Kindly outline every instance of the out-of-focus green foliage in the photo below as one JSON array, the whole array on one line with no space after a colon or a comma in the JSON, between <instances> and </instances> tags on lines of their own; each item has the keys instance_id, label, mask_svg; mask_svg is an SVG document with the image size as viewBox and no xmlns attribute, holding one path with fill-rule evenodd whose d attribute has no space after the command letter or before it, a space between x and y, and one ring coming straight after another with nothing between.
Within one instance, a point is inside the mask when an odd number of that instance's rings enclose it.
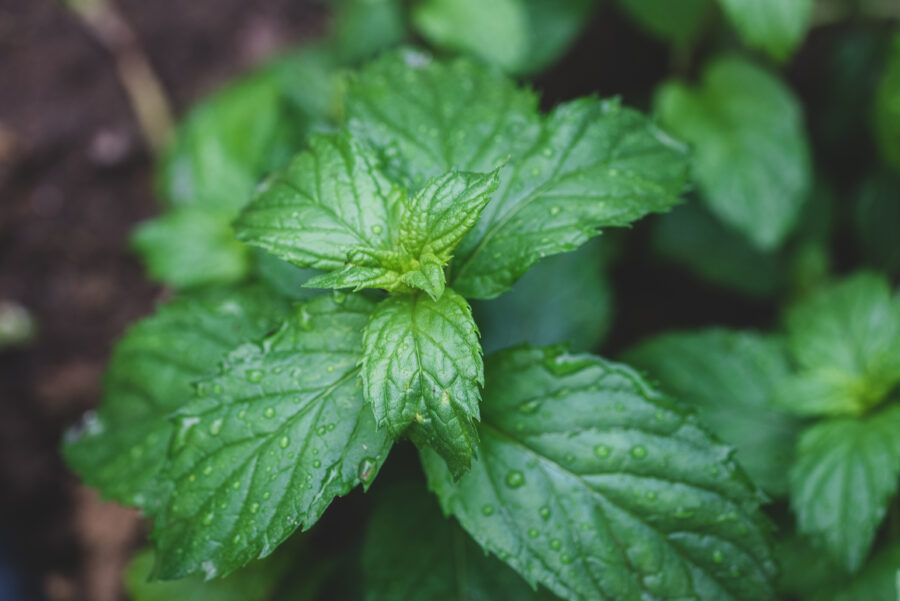
<instances>
[{"instance_id":1,"label":"out-of-focus green foliage","mask_svg":"<svg viewBox=\"0 0 900 601\"><path fill-rule=\"evenodd\" d=\"M900 173L900 32L892 40L885 68L877 89L874 116L874 125L877 139L885 161Z\"/></svg>"}]
</instances>

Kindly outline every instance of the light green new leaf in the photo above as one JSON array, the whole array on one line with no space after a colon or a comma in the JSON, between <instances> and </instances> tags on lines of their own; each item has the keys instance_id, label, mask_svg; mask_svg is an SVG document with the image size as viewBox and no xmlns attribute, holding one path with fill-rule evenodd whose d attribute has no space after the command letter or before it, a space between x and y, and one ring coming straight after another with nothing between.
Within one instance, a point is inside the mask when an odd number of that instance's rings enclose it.
<instances>
[{"instance_id":1,"label":"light green new leaf","mask_svg":"<svg viewBox=\"0 0 900 601\"><path fill-rule=\"evenodd\" d=\"M548 116L538 114L535 94L518 88L499 73L465 60L442 62L412 51L391 53L370 64L349 82L346 103L350 129L382 153L389 173L415 190L423 186L427 180L453 169L487 173L502 164L500 184L477 223L457 248L449 283L466 298L491 298L504 292L541 257L574 249L595 235L599 227L625 225L649 213L666 210L676 203L685 181L686 161L683 149L659 132L643 115L620 106L618 102L584 98L560 106Z\"/></svg>"},{"instance_id":2,"label":"light green new leaf","mask_svg":"<svg viewBox=\"0 0 900 601\"><path fill-rule=\"evenodd\" d=\"M185 206L141 224L133 234L132 245L145 263L150 279L182 288L213 284L225 284L239 281L245 277L250 268L249 249L235 239L230 222L234 216L229 210L222 211L214 208Z\"/></svg>"},{"instance_id":3,"label":"light green new leaf","mask_svg":"<svg viewBox=\"0 0 900 601\"><path fill-rule=\"evenodd\" d=\"M391 297L378 305L367 324L363 338L362 374L366 399L371 403L378 426L385 427L395 438L411 427L410 433L417 443L427 442L443 457L454 474L460 474L469 467L478 440L473 420L479 419L480 385L484 384L483 365L477 329L467 302L450 288L437 301L421 295Z\"/></svg>"},{"instance_id":4,"label":"light green new leaf","mask_svg":"<svg viewBox=\"0 0 900 601\"><path fill-rule=\"evenodd\" d=\"M712 13L713 5L712 0L682 0L676 3L669 0L618 0L618 3L627 14L635 20L637 24L655 37L681 45L690 43L696 38Z\"/></svg>"},{"instance_id":5,"label":"light green new leaf","mask_svg":"<svg viewBox=\"0 0 900 601\"><path fill-rule=\"evenodd\" d=\"M799 372L781 395L784 406L800 414L858 414L879 403L900 381L900 299L893 297L887 280L881 275L862 273L835 284L793 307L787 314L786 323L790 350L799 365Z\"/></svg>"},{"instance_id":6,"label":"light green new leaf","mask_svg":"<svg viewBox=\"0 0 900 601\"><path fill-rule=\"evenodd\" d=\"M370 150L346 135L317 135L312 138L310 149L297 156L288 167L270 177L237 221L238 238L272 252L298 266L328 271L306 282L311 287L381 288L408 292L412 289L423 289L436 298L440 295L445 284L443 269L458 241L473 225L497 183L496 172L484 174L451 171L432 180L408 201L404 191L386 178L377 166L378 159Z\"/></svg>"},{"instance_id":7,"label":"light green new leaf","mask_svg":"<svg viewBox=\"0 0 900 601\"><path fill-rule=\"evenodd\" d=\"M164 465L173 430L169 417L193 397L192 383L214 371L219 360L239 344L258 338L277 325L288 309L287 303L267 288L254 285L238 288L207 289L183 294L170 303L160 306L156 314L133 325L115 347L105 376L103 400L96 413L88 413L82 424L69 431L63 451L68 462L90 486L99 489L104 496L154 513L165 498L155 479Z\"/></svg>"},{"instance_id":8,"label":"light green new leaf","mask_svg":"<svg viewBox=\"0 0 900 601\"><path fill-rule=\"evenodd\" d=\"M219 375L198 384L197 399L178 413L177 426L164 476L173 488L167 504L156 523L153 535L159 546L159 577L174 578L201 571L209 578L226 574L258 557L265 557L299 526L306 529L315 523L334 498L345 494L360 483L368 487L386 456L392 441L383 433L377 431L371 410L364 401L358 376L362 333L374 305L359 295L318 297L299 307L279 331L260 343L241 346L227 357Z\"/></svg>"},{"instance_id":9,"label":"light green new leaf","mask_svg":"<svg viewBox=\"0 0 900 601\"><path fill-rule=\"evenodd\" d=\"M782 61L786 60L804 39L811 20L814 4L813 0L718 0L725 14L748 46L763 50L774 59Z\"/></svg>"},{"instance_id":10,"label":"light green new leaf","mask_svg":"<svg viewBox=\"0 0 900 601\"><path fill-rule=\"evenodd\" d=\"M888 164L892 166L894 170L900 172L900 32L893 37L890 51L881 77L876 92L874 112L874 130L882 155Z\"/></svg>"},{"instance_id":11,"label":"light green new leaf","mask_svg":"<svg viewBox=\"0 0 900 601\"><path fill-rule=\"evenodd\" d=\"M851 571L857 570L863 563L872 545L876 531L884 516L891 498L896 494L900 472L900 406L893 406L865 418L836 418L820 422L808 428L801 437L796 450L796 459L790 473L791 505L797 516L799 530L819 541L838 564Z\"/></svg>"},{"instance_id":12,"label":"light green new leaf","mask_svg":"<svg viewBox=\"0 0 900 601\"><path fill-rule=\"evenodd\" d=\"M522 349L492 355L488 360L477 463L456 483L435 454L424 448L422 456L429 483L443 505L481 545L505 561L532 583L539 582L568 600L641 599L716 601L770 601L773 597L770 581L774 569L756 489L731 458L731 449L718 443L682 408L654 391L631 369L587 355L568 355L558 350Z\"/></svg>"},{"instance_id":13,"label":"light green new leaf","mask_svg":"<svg viewBox=\"0 0 900 601\"><path fill-rule=\"evenodd\" d=\"M706 67L699 87L691 88L680 82L670 82L660 87L655 103L661 124L694 147L694 173L702 198L712 212L726 223L739 230L761 250L773 249L781 243L794 226L812 184L809 149L800 105L788 88L766 71L742 59L724 58L713 61Z\"/></svg>"},{"instance_id":14,"label":"light green new leaf","mask_svg":"<svg viewBox=\"0 0 900 601\"><path fill-rule=\"evenodd\" d=\"M366 601L504 601L550 601L555 598L544 590L535 592L513 571L496 559L487 555L452 520L442 517L435 502L421 486L397 485L383 493L371 515L363 543L362 556Z\"/></svg>"},{"instance_id":15,"label":"light green new leaf","mask_svg":"<svg viewBox=\"0 0 900 601\"><path fill-rule=\"evenodd\" d=\"M790 463L800 423L775 404L777 392L789 375L789 360L781 342L755 333L713 329L695 332L665 334L649 340L625 353L624 358L628 363L646 370L677 398L697 407L699 419L725 442L735 445L737 460L759 486L768 492L779 495L787 492L786 466Z\"/></svg>"}]
</instances>

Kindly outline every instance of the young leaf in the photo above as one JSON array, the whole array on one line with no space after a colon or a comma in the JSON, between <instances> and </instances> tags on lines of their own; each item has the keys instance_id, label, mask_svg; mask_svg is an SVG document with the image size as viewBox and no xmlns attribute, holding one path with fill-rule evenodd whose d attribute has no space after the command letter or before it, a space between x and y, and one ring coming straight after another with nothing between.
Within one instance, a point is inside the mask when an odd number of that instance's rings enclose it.
<instances>
[{"instance_id":1,"label":"young leaf","mask_svg":"<svg viewBox=\"0 0 900 601\"><path fill-rule=\"evenodd\" d=\"M173 429L169 416L188 402L193 395L191 383L215 370L218 361L239 344L261 337L278 323L288 309L287 303L267 288L254 285L238 288L208 289L187 293L160 307L156 313L133 326L115 347L105 378L103 400L97 412L87 414L83 423L68 432L63 451L68 462L89 485L99 489L104 496L154 513L163 499L156 478L164 464Z\"/></svg>"},{"instance_id":2,"label":"young leaf","mask_svg":"<svg viewBox=\"0 0 900 601\"><path fill-rule=\"evenodd\" d=\"M890 499L896 494L900 472L900 406L893 406L865 418L837 418L820 422L807 429L801 437L796 450L796 459L790 473L792 507L797 515L799 531L817 538L837 563L851 571L857 570L863 563L871 547L876 531L884 516Z\"/></svg>"},{"instance_id":3,"label":"young leaf","mask_svg":"<svg viewBox=\"0 0 900 601\"><path fill-rule=\"evenodd\" d=\"M801 108L789 89L766 71L742 59L724 58L713 61L706 67L699 87L692 89L677 81L664 84L658 92L655 104L662 124L694 147L694 175L705 203L723 221L740 231L762 250L772 249L780 244L793 227L812 184L809 150L804 130Z\"/></svg>"},{"instance_id":4,"label":"young leaf","mask_svg":"<svg viewBox=\"0 0 900 601\"><path fill-rule=\"evenodd\" d=\"M417 442L427 442L444 458L453 473L458 475L469 467L477 442L477 435L473 421L479 418L480 385L484 383L483 366L477 328L466 300L448 288L437 301L420 295L392 297L379 304L367 324L363 338L362 374L366 399L371 402L378 425L385 428L396 438L412 426L411 433Z\"/></svg>"},{"instance_id":5,"label":"young leaf","mask_svg":"<svg viewBox=\"0 0 900 601\"><path fill-rule=\"evenodd\" d=\"M895 171L900 172L900 32L893 37L883 73L879 82L876 93L874 112L874 130L883 158Z\"/></svg>"},{"instance_id":6,"label":"young leaf","mask_svg":"<svg viewBox=\"0 0 900 601\"><path fill-rule=\"evenodd\" d=\"M132 244L146 265L151 279L181 288L213 284L224 284L236 282L244 278L250 269L249 249L235 239L230 222L233 218L231 211L187 206L178 208L166 214L143 223L133 234Z\"/></svg>"},{"instance_id":7,"label":"young leaf","mask_svg":"<svg viewBox=\"0 0 900 601\"><path fill-rule=\"evenodd\" d=\"M783 405L799 414L858 414L879 403L900 381L900 299L894 298L884 276L864 273L847 279L822 291L792 308L786 317L789 347L799 365L799 372L782 394Z\"/></svg>"},{"instance_id":8,"label":"young leaf","mask_svg":"<svg viewBox=\"0 0 900 601\"><path fill-rule=\"evenodd\" d=\"M567 600L660 598L706 601L767 601L773 598L770 582L773 568L756 490L730 457L731 449L715 442L684 409L656 393L631 369L587 355L572 356L555 349L522 349L492 355L488 361L477 463L457 483L430 449L421 450L426 474L446 513L452 513L481 545L505 561L532 583L539 582Z\"/></svg>"},{"instance_id":9,"label":"young leaf","mask_svg":"<svg viewBox=\"0 0 900 601\"><path fill-rule=\"evenodd\" d=\"M499 601L505 599L520 601L550 601L556 598L544 590L534 591L516 573L494 558L487 555L453 521L441 515L433 499L429 497L423 487L410 485L397 485L383 493L371 515L362 550L363 576L365 581L366 601L413 601L417 600L440 601Z\"/></svg>"},{"instance_id":10,"label":"young leaf","mask_svg":"<svg viewBox=\"0 0 900 601\"><path fill-rule=\"evenodd\" d=\"M788 358L782 342L755 333L712 329L690 333L673 333L656 337L625 353L624 359L631 364L644 369L660 381L663 388L681 400L698 406L700 420L725 442L735 445L737 460L759 486L768 492L779 495L786 493L788 486L785 466L790 463L800 423L775 405L776 394L790 373Z\"/></svg>"},{"instance_id":11,"label":"young leaf","mask_svg":"<svg viewBox=\"0 0 900 601\"><path fill-rule=\"evenodd\" d=\"M510 292L494 299L473 302L473 312L481 331L483 352L488 353L524 343L542 345L566 343L571 350L586 351L596 348L611 326L613 310L613 293L607 274L611 254L609 240L598 239L590 241L575 251L547 257L536 264L515 284Z\"/></svg>"},{"instance_id":12,"label":"young leaf","mask_svg":"<svg viewBox=\"0 0 900 601\"><path fill-rule=\"evenodd\" d=\"M392 441L383 433L377 431L371 410L366 406L358 379L362 331L374 305L358 295L318 297L301 306L279 331L261 343L245 345L230 353L218 376L198 384L197 399L179 412L165 475L173 490L153 532L159 546L159 577L176 578L202 570L207 578L228 573L255 558L267 555L299 526L306 529L316 522L335 496L343 495L360 483L368 487L386 456Z\"/></svg>"},{"instance_id":13,"label":"young leaf","mask_svg":"<svg viewBox=\"0 0 900 601\"><path fill-rule=\"evenodd\" d=\"M370 64L349 82L345 101L351 130L383 154L390 174L417 190L429 179L454 168L487 173L502 164L500 184L477 223L459 245L451 270L450 284L466 298L490 298L505 292L529 267L544 256L572 250L597 234L598 227L625 225L649 213L666 210L676 203L685 181L686 159L682 149L655 129L645 117L612 101L585 98L562 105L546 118L538 114L533 93L519 89L499 73L463 60L440 62L420 53L408 51L388 54Z\"/></svg>"},{"instance_id":14,"label":"young leaf","mask_svg":"<svg viewBox=\"0 0 900 601\"><path fill-rule=\"evenodd\" d=\"M780 61L786 60L803 40L809 26L813 11L813 0L719 0L725 14L737 30L747 45L764 51L773 58Z\"/></svg>"}]
</instances>

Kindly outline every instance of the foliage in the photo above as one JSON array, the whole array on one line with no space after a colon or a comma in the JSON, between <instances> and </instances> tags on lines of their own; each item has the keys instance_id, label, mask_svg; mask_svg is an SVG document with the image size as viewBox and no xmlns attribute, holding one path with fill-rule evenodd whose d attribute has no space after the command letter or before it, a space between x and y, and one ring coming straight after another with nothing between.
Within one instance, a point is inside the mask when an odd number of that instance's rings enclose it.
<instances>
[{"instance_id":1,"label":"foliage","mask_svg":"<svg viewBox=\"0 0 900 601\"><path fill-rule=\"evenodd\" d=\"M811 101L784 67L815 24L811 0L620 0L599 5L591 0L448 1L335 0L331 36L277 58L191 109L159 164L157 187L168 211L138 228L132 242L152 278L174 288L173 297L127 331L111 355L100 407L67 433L63 452L71 467L107 498L140 508L152 521L153 550L140 553L127 573L128 592L136 599L506 599L756 601L894 599L900 570L900 294L896 291L897 36L878 25L837 36L831 56L848 60L821 89L850 89ZM538 75L571 48L594 14L667 47L672 68L642 93L656 113L650 118L619 99L589 95L554 103L512 76ZM745 313L728 319L695 276ZM849 137L864 145L855 163L840 146ZM591 354L605 341L622 364ZM860 22L874 19L858 2ZM659 276L680 290L660 290Z\"/></svg>"}]
</instances>

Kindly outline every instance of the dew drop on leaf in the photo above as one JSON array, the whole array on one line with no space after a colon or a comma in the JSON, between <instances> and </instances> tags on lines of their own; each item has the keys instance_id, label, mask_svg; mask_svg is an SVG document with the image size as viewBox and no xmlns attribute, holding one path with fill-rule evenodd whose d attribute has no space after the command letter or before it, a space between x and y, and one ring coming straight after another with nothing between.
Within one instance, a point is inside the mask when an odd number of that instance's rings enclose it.
<instances>
[{"instance_id":1,"label":"dew drop on leaf","mask_svg":"<svg viewBox=\"0 0 900 601\"><path fill-rule=\"evenodd\" d=\"M214 436L217 436L220 432L222 428L224 421L222 418L216 418L211 424L209 428L209 433Z\"/></svg>"},{"instance_id":2,"label":"dew drop on leaf","mask_svg":"<svg viewBox=\"0 0 900 601\"><path fill-rule=\"evenodd\" d=\"M273 418L275 415L275 409L272 407L267 407L264 412L264 416L268 418Z\"/></svg>"},{"instance_id":3,"label":"dew drop on leaf","mask_svg":"<svg viewBox=\"0 0 900 601\"><path fill-rule=\"evenodd\" d=\"M546 520L550 518L551 512L549 506L544 505L539 508L539 514L542 519Z\"/></svg>"},{"instance_id":4,"label":"dew drop on leaf","mask_svg":"<svg viewBox=\"0 0 900 601\"><path fill-rule=\"evenodd\" d=\"M361 482L365 484L371 482L375 475L376 465L376 461L372 458L367 457L360 462L358 470L358 476Z\"/></svg>"},{"instance_id":5,"label":"dew drop on leaf","mask_svg":"<svg viewBox=\"0 0 900 601\"><path fill-rule=\"evenodd\" d=\"M265 375L265 372L259 369L251 369L246 371L246 377L249 382L256 383L261 382Z\"/></svg>"},{"instance_id":6,"label":"dew drop on leaf","mask_svg":"<svg viewBox=\"0 0 900 601\"><path fill-rule=\"evenodd\" d=\"M279 444L282 449L286 449L288 447L289 443L290 442L288 437L287 436L283 436L280 440Z\"/></svg>"},{"instance_id":7,"label":"dew drop on leaf","mask_svg":"<svg viewBox=\"0 0 900 601\"><path fill-rule=\"evenodd\" d=\"M550 548L556 551L560 550L562 547L562 542L561 540L557 538L552 538L554 539L551 539L549 544Z\"/></svg>"},{"instance_id":8,"label":"dew drop on leaf","mask_svg":"<svg viewBox=\"0 0 900 601\"><path fill-rule=\"evenodd\" d=\"M521 471L515 470L511 470L507 475L505 479L506 484L511 488L519 488L525 484L525 478Z\"/></svg>"},{"instance_id":9,"label":"dew drop on leaf","mask_svg":"<svg viewBox=\"0 0 900 601\"><path fill-rule=\"evenodd\" d=\"M594 453L597 457L601 458L605 458L609 457L610 453L610 449L607 445L599 444L594 447Z\"/></svg>"},{"instance_id":10,"label":"dew drop on leaf","mask_svg":"<svg viewBox=\"0 0 900 601\"><path fill-rule=\"evenodd\" d=\"M493 505L489 504L485 504L482 508L482 513L486 516L490 516L494 514L495 510Z\"/></svg>"},{"instance_id":11,"label":"dew drop on leaf","mask_svg":"<svg viewBox=\"0 0 900 601\"><path fill-rule=\"evenodd\" d=\"M634 458L641 459L647 456L647 450L644 446L638 445L631 449L631 454Z\"/></svg>"},{"instance_id":12,"label":"dew drop on leaf","mask_svg":"<svg viewBox=\"0 0 900 601\"><path fill-rule=\"evenodd\" d=\"M539 531L535 528L530 528L527 533L530 538L534 539L538 537L539 535Z\"/></svg>"}]
</instances>

